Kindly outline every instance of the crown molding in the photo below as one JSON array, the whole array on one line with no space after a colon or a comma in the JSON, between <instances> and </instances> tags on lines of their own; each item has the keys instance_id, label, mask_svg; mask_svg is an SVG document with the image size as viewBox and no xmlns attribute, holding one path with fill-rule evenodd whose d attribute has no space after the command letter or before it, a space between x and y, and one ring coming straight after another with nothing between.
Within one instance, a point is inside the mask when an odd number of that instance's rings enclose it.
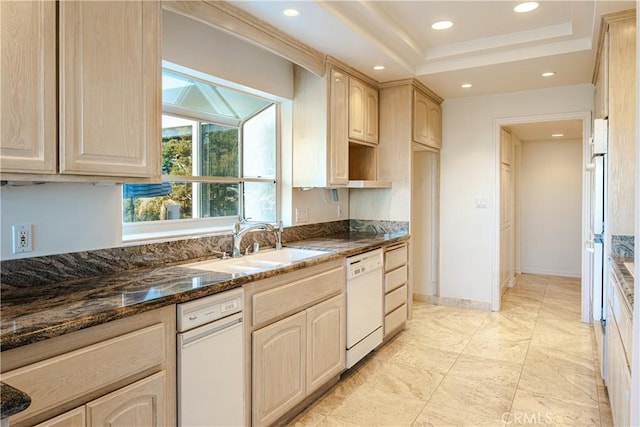
<instances>
[{"instance_id":1,"label":"crown molding","mask_svg":"<svg viewBox=\"0 0 640 427\"><path fill-rule=\"evenodd\" d=\"M325 75L325 55L239 8L225 1L203 1L172 0L163 2L163 8L172 12L188 17L226 32L250 43L265 49L298 65L319 76Z\"/></svg>"}]
</instances>

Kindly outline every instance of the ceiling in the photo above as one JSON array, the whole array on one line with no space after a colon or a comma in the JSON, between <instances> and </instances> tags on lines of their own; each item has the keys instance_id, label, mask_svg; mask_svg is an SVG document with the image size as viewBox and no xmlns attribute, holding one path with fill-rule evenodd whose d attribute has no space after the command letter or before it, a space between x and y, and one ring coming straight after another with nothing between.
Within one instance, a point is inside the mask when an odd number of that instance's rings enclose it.
<instances>
[{"instance_id":1,"label":"ceiling","mask_svg":"<svg viewBox=\"0 0 640 427\"><path fill-rule=\"evenodd\" d=\"M567 140L578 140L582 139L583 127L582 120L574 120L550 121L545 122L523 123L507 125L506 127L523 142L530 141ZM562 136L552 137L553 134L562 134Z\"/></svg>"},{"instance_id":2,"label":"ceiling","mask_svg":"<svg viewBox=\"0 0 640 427\"><path fill-rule=\"evenodd\" d=\"M590 83L594 65L601 15L635 7L635 1L541 1L538 9L522 15L512 9L520 2L508 1L400 1L369 1L359 0L337 1L295 1L281 0L243 1L239 0L232 3L319 51L333 56L381 82L416 77L444 99ZM448 30L436 31L429 27L433 22L447 19L456 24ZM295 8L301 13L292 19L282 14L285 8ZM542 78L541 72L556 71L554 77ZM373 71L373 65L385 65L384 71ZM472 88L462 89L462 83L472 83Z\"/></svg>"}]
</instances>

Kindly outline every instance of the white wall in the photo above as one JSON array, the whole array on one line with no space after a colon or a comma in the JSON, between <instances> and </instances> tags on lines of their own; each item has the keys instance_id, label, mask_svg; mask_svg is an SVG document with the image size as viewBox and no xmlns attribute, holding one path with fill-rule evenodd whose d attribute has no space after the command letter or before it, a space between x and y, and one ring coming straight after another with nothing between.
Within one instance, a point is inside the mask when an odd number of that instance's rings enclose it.
<instances>
[{"instance_id":1,"label":"white wall","mask_svg":"<svg viewBox=\"0 0 640 427\"><path fill-rule=\"evenodd\" d=\"M38 185L18 186L3 186L0 192L0 259L4 260L119 246L121 242L121 185L68 184L47 183ZM33 224L33 252L12 255L12 224Z\"/></svg>"},{"instance_id":2,"label":"white wall","mask_svg":"<svg viewBox=\"0 0 640 427\"><path fill-rule=\"evenodd\" d=\"M304 225L296 221L296 209L307 209L309 220L305 223L318 223L349 219L349 189L337 189L337 201L333 201L332 191L328 189L316 188L305 191L293 187L292 192L292 225Z\"/></svg>"},{"instance_id":3,"label":"white wall","mask_svg":"<svg viewBox=\"0 0 640 427\"><path fill-rule=\"evenodd\" d=\"M587 111L592 110L593 98L593 85L587 84L532 91L445 100L443 104L443 147L441 153L441 238L440 296L487 302L491 302L493 285L498 279L497 264L498 208L497 191L499 177L497 120L511 118ZM476 198L487 198L488 208L475 208Z\"/></svg>"},{"instance_id":4,"label":"white wall","mask_svg":"<svg viewBox=\"0 0 640 427\"><path fill-rule=\"evenodd\" d=\"M278 56L198 21L167 11L163 9L163 59L183 66L283 98L293 99L293 65L288 61Z\"/></svg>"},{"instance_id":5,"label":"white wall","mask_svg":"<svg viewBox=\"0 0 640 427\"><path fill-rule=\"evenodd\" d=\"M581 227L582 215L581 211L582 185L582 139L566 140L526 141L522 143L520 184L518 189L520 206L519 217L515 220L520 223L520 248L521 272L526 273L581 277Z\"/></svg>"}]
</instances>

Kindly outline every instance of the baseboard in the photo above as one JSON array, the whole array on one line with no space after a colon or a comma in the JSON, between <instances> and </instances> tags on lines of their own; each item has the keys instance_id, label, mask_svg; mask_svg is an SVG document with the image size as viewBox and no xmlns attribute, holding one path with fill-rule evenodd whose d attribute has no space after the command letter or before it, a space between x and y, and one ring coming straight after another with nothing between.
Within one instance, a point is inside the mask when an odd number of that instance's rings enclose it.
<instances>
[{"instance_id":1,"label":"baseboard","mask_svg":"<svg viewBox=\"0 0 640 427\"><path fill-rule=\"evenodd\" d=\"M466 308L487 311L491 311L491 303L489 302L478 301L459 298L443 297L428 295L417 294L413 293L413 300L415 301L424 302L439 305L462 308Z\"/></svg>"},{"instance_id":2,"label":"baseboard","mask_svg":"<svg viewBox=\"0 0 640 427\"><path fill-rule=\"evenodd\" d=\"M438 296L420 294L414 293L413 296L413 301L423 302L428 303L434 304L438 304Z\"/></svg>"},{"instance_id":3,"label":"baseboard","mask_svg":"<svg viewBox=\"0 0 640 427\"><path fill-rule=\"evenodd\" d=\"M581 272L575 272L556 270L551 270L540 268L531 267L533 268L523 267L521 270L521 274L533 274L551 276L565 277L576 278L581 278Z\"/></svg>"}]
</instances>

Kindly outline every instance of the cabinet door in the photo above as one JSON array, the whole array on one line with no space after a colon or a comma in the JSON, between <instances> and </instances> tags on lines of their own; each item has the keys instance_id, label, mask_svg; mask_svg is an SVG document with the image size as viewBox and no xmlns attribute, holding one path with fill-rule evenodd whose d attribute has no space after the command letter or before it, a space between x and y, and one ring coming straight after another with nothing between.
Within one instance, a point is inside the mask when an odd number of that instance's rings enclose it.
<instances>
[{"instance_id":1,"label":"cabinet door","mask_svg":"<svg viewBox=\"0 0 640 427\"><path fill-rule=\"evenodd\" d=\"M166 425L164 416L167 403L165 396L165 372L159 372L140 381L104 396L87 404L87 421L89 426L129 427L135 426L162 427Z\"/></svg>"},{"instance_id":2,"label":"cabinet door","mask_svg":"<svg viewBox=\"0 0 640 427\"><path fill-rule=\"evenodd\" d=\"M84 404L83 406L79 407L36 425L35 427L82 427L86 425L86 412Z\"/></svg>"},{"instance_id":3,"label":"cabinet door","mask_svg":"<svg viewBox=\"0 0 640 427\"><path fill-rule=\"evenodd\" d=\"M161 65L160 42L161 2L152 1L100 2L79 1L75 2L59 2L60 36L60 172L70 174L160 178Z\"/></svg>"},{"instance_id":4,"label":"cabinet door","mask_svg":"<svg viewBox=\"0 0 640 427\"><path fill-rule=\"evenodd\" d=\"M619 425L626 426L631 426L631 375L628 366L623 356L620 360L621 364L620 369L621 369L620 380L620 392L619 390L620 398L620 420Z\"/></svg>"},{"instance_id":5,"label":"cabinet door","mask_svg":"<svg viewBox=\"0 0 640 427\"><path fill-rule=\"evenodd\" d=\"M429 103L428 98L421 93L414 90L413 115L413 140L418 143L428 145L429 143L428 121L429 117Z\"/></svg>"},{"instance_id":6,"label":"cabinet door","mask_svg":"<svg viewBox=\"0 0 640 427\"><path fill-rule=\"evenodd\" d=\"M378 106L379 98L377 89L367 85L365 95L365 128L364 141L376 144L378 143L378 119L379 111Z\"/></svg>"},{"instance_id":7,"label":"cabinet door","mask_svg":"<svg viewBox=\"0 0 640 427\"><path fill-rule=\"evenodd\" d=\"M366 86L363 82L352 77L349 80L349 139L364 141L366 130L365 118L367 106L367 101Z\"/></svg>"},{"instance_id":8,"label":"cabinet door","mask_svg":"<svg viewBox=\"0 0 640 427\"><path fill-rule=\"evenodd\" d=\"M306 312L301 312L253 332L252 353L252 383L253 397L252 402L253 426L270 425L305 398L306 367Z\"/></svg>"},{"instance_id":9,"label":"cabinet door","mask_svg":"<svg viewBox=\"0 0 640 427\"><path fill-rule=\"evenodd\" d=\"M418 143L430 146L436 148L441 148L442 142L441 132L442 121L440 105L432 101L426 96L420 92L414 90L413 121L413 140Z\"/></svg>"},{"instance_id":10,"label":"cabinet door","mask_svg":"<svg viewBox=\"0 0 640 427\"><path fill-rule=\"evenodd\" d=\"M56 3L51 1L1 1L0 6L0 90L2 94L0 108L0 166L1 172L55 173L57 161L56 156L57 129L56 124L56 24Z\"/></svg>"},{"instance_id":11,"label":"cabinet door","mask_svg":"<svg viewBox=\"0 0 640 427\"><path fill-rule=\"evenodd\" d=\"M428 136L428 145L435 148L441 148L442 144L442 118L441 109L440 105L427 99L428 103L428 124L427 128Z\"/></svg>"},{"instance_id":12,"label":"cabinet door","mask_svg":"<svg viewBox=\"0 0 640 427\"><path fill-rule=\"evenodd\" d=\"M345 298L344 293L307 309L307 332L308 336L307 353L307 395L311 393L344 370L346 345L345 328L346 323Z\"/></svg>"},{"instance_id":13,"label":"cabinet door","mask_svg":"<svg viewBox=\"0 0 640 427\"><path fill-rule=\"evenodd\" d=\"M349 133L349 104L348 100L349 94L349 79L347 74L334 69L331 70L330 94L330 132L329 151L329 163L328 180L330 185L346 185L349 180L349 171L348 173L349 159L348 139Z\"/></svg>"}]
</instances>

